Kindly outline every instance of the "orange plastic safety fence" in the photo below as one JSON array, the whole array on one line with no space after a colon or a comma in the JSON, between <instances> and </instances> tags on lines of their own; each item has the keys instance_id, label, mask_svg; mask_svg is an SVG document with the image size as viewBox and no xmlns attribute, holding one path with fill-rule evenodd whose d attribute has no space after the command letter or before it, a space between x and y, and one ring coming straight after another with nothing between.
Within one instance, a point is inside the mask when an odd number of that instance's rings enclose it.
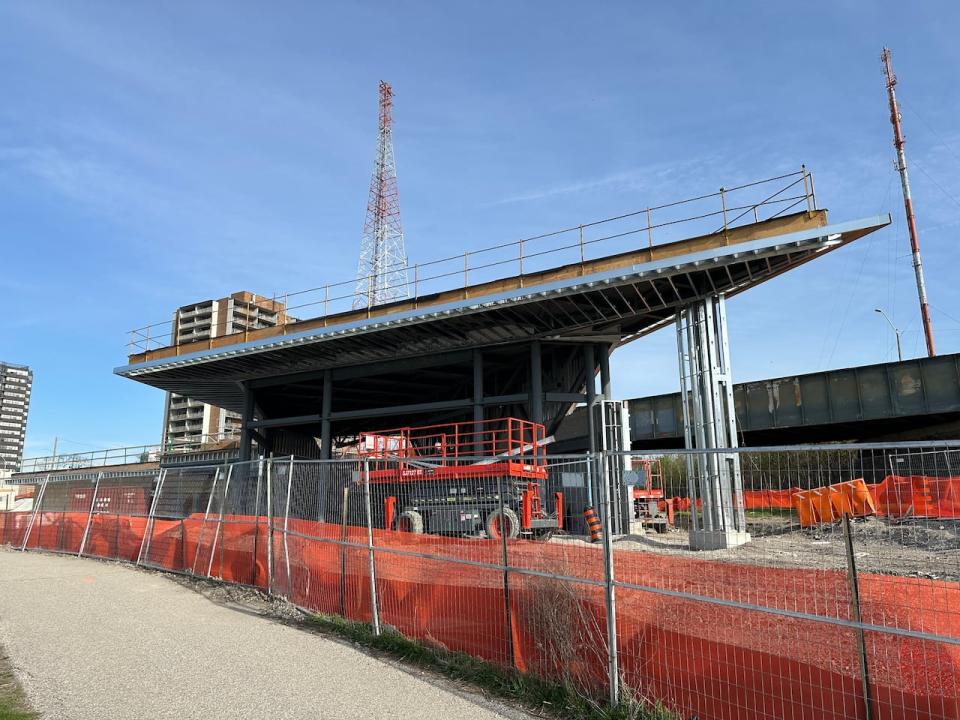
<instances>
[{"instance_id":1,"label":"orange plastic safety fence","mask_svg":"<svg viewBox=\"0 0 960 720\"><path fill-rule=\"evenodd\" d=\"M614 558L617 587L617 633L621 675L627 685L687 716L721 720L773 718L838 720L862 716L856 638L852 629L811 619L722 604L737 603L846 621L850 619L850 589L845 571L769 567L619 550ZM607 634L600 552L593 546L508 541L512 569L507 590L501 568L476 565L477 547L448 538L375 530L377 593L381 622L394 626L405 635L545 677L573 678L582 685L605 683ZM351 527L347 540L359 547L339 545L340 525L290 519L286 535L279 524L274 525L274 589L309 610L369 621L371 608L365 529ZM866 644L876 718L930 720L960 715L960 646L900 635L868 631ZM220 577L229 582L266 586L268 524L264 518L225 515L222 523L196 514L181 520L154 520L150 563L167 569ZM960 638L960 585L954 582L864 574L859 577L863 623ZM148 522L141 517L94 515L84 554L136 561ZM67 512L39 514L27 546L61 550L78 546L87 515ZM24 525L24 513L2 519L4 536ZM523 573L522 568L546 569L565 578ZM500 542L494 542L486 562L497 562ZM838 502L854 502L857 483ZM406 552L445 556L443 560L398 554ZM508 591L511 623L505 622Z\"/></svg>"}]
</instances>

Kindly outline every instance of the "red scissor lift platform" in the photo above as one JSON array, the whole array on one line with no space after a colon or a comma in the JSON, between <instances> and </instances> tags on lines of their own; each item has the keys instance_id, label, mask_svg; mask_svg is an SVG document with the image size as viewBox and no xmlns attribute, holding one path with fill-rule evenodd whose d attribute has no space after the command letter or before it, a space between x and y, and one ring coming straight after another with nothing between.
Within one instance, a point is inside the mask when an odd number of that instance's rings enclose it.
<instances>
[{"instance_id":1,"label":"red scissor lift platform","mask_svg":"<svg viewBox=\"0 0 960 720\"><path fill-rule=\"evenodd\" d=\"M544 425L514 418L473 421L363 433L359 436L358 455L370 460L370 484L378 505L382 499L384 527L406 532L457 535L468 535L545 537L562 527L562 494L554 493L554 513L546 513L543 502L543 482L547 479L546 441Z\"/></svg>"}]
</instances>

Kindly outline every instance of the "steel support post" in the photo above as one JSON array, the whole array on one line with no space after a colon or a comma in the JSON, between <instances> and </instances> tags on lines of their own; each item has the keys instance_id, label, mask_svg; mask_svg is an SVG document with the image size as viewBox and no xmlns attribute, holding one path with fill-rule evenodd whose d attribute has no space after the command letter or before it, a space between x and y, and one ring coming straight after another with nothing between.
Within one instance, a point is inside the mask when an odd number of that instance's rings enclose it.
<instances>
[{"instance_id":1,"label":"steel support post","mask_svg":"<svg viewBox=\"0 0 960 720\"><path fill-rule=\"evenodd\" d=\"M364 498L366 519L369 572L371 600L371 624L375 635L381 634L378 604L372 522L371 500L370 493L370 459L365 457L363 470Z\"/></svg>"},{"instance_id":2,"label":"steel support post","mask_svg":"<svg viewBox=\"0 0 960 720\"><path fill-rule=\"evenodd\" d=\"M696 448L702 450L707 445L704 431L702 381L702 368L698 351L695 326L697 315L693 306L689 306L682 311L685 317L692 404L693 408L693 425L691 434ZM697 482L704 508L701 515L701 530L710 531L714 529L711 514L706 510L712 506L713 500L709 482L705 481L704 476L709 473L708 456L702 452L697 456ZM696 507L692 506L692 513L697 513Z\"/></svg>"},{"instance_id":3,"label":"steel support post","mask_svg":"<svg viewBox=\"0 0 960 720\"><path fill-rule=\"evenodd\" d=\"M607 630L609 697L611 706L619 705L619 672L617 640L616 601L612 539L612 516L610 474L607 470L606 458L601 453L599 467L599 482L601 519L602 527L605 589L605 606ZM587 459L588 464L593 463L594 457L591 453Z\"/></svg>"},{"instance_id":4,"label":"steel support post","mask_svg":"<svg viewBox=\"0 0 960 720\"><path fill-rule=\"evenodd\" d=\"M688 355L685 345L684 311L680 311L677 315L676 323L677 347L681 394L681 401L684 436L684 447L688 449L693 448L690 413L690 399L688 391ZM686 479L687 483L688 497L691 503L691 530L696 531L700 530L699 517L696 511L698 494L694 474L693 457L688 453L684 456L687 475Z\"/></svg>"},{"instance_id":5,"label":"steel support post","mask_svg":"<svg viewBox=\"0 0 960 720\"><path fill-rule=\"evenodd\" d=\"M332 370L326 369L323 375L323 390L321 410L321 459L328 460L332 458L332 430L330 417L332 409Z\"/></svg>"},{"instance_id":6,"label":"steel support post","mask_svg":"<svg viewBox=\"0 0 960 720\"><path fill-rule=\"evenodd\" d=\"M542 381L542 348L540 340L533 340L530 345L530 392L529 417L532 422L542 423L544 414L544 399Z\"/></svg>"},{"instance_id":7,"label":"steel support post","mask_svg":"<svg viewBox=\"0 0 960 720\"><path fill-rule=\"evenodd\" d=\"M597 346L597 352L599 353L601 385L601 394L604 401L613 401L611 385L610 356L610 347L606 345Z\"/></svg>"},{"instance_id":8,"label":"steel support post","mask_svg":"<svg viewBox=\"0 0 960 720\"><path fill-rule=\"evenodd\" d=\"M103 475L101 471L97 476L95 483L87 520L82 537L77 556L82 557L89 533L99 488L99 485ZM143 545L141 542L141 549Z\"/></svg>"},{"instance_id":9,"label":"steel support post","mask_svg":"<svg viewBox=\"0 0 960 720\"><path fill-rule=\"evenodd\" d=\"M728 439L727 447L738 447L737 420L736 416L729 346L729 335L726 314L725 296L721 294L716 299L716 321L720 364L723 375L723 404L726 410L726 431ZM742 477L739 460L735 454L729 457L730 467L730 480L732 487L736 529L745 532L746 524Z\"/></svg>"},{"instance_id":10,"label":"steel support post","mask_svg":"<svg viewBox=\"0 0 960 720\"><path fill-rule=\"evenodd\" d=\"M587 409L588 429L588 449L590 453L596 452L596 433L594 411L596 398L595 359L594 348L593 344L583 344L583 359L585 378L585 385Z\"/></svg>"},{"instance_id":11,"label":"steel support post","mask_svg":"<svg viewBox=\"0 0 960 720\"><path fill-rule=\"evenodd\" d=\"M473 417L474 425L473 429L475 442L479 442L483 429L482 423L484 419L484 372L482 351L475 349L472 353L473 379ZM472 453L479 458L483 453L483 448L480 444L473 447Z\"/></svg>"},{"instance_id":12,"label":"steel support post","mask_svg":"<svg viewBox=\"0 0 960 720\"><path fill-rule=\"evenodd\" d=\"M239 444L238 461L245 462L251 460L252 444L252 439L251 430L249 423L253 421L254 417L254 397L252 389L245 383L243 384L244 406L241 422L241 432Z\"/></svg>"}]
</instances>

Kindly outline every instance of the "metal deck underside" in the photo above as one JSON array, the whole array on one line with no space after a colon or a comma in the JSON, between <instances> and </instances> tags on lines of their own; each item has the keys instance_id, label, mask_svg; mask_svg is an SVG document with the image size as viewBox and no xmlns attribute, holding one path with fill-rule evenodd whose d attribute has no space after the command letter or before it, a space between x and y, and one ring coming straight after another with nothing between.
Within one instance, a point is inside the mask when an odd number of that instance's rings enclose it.
<instances>
[{"instance_id":1,"label":"metal deck underside","mask_svg":"<svg viewBox=\"0 0 960 720\"><path fill-rule=\"evenodd\" d=\"M717 293L737 294L891 223L888 214L679 255L673 257L458 301L295 333L118 367L116 374L240 413L244 404L243 381L429 355L447 351L496 346L531 340L603 339L616 345L631 341L673 321L677 309L698 298Z\"/></svg>"}]
</instances>

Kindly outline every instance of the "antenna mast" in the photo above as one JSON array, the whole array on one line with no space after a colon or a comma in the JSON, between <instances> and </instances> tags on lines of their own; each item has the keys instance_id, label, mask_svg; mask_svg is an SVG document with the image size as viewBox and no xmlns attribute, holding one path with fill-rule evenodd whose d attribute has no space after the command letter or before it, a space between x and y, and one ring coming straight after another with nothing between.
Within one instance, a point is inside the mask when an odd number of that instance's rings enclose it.
<instances>
[{"instance_id":1,"label":"antenna mast","mask_svg":"<svg viewBox=\"0 0 960 720\"><path fill-rule=\"evenodd\" d=\"M933 358L936 354L918 240L918 236L904 150L904 138L901 126L901 119L894 89L897 81L892 68L890 49L884 48L881 57L884 66L890 109L890 118L894 132L894 144L897 154L897 168L900 174L907 222L909 234L922 320L928 356Z\"/></svg>"},{"instance_id":2,"label":"antenna mast","mask_svg":"<svg viewBox=\"0 0 960 720\"><path fill-rule=\"evenodd\" d=\"M379 131L378 146L370 188L355 288L353 306L356 310L407 298L408 292L407 262L401 225L397 178L392 141L392 116L393 90L388 83L381 81L379 87Z\"/></svg>"}]
</instances>

